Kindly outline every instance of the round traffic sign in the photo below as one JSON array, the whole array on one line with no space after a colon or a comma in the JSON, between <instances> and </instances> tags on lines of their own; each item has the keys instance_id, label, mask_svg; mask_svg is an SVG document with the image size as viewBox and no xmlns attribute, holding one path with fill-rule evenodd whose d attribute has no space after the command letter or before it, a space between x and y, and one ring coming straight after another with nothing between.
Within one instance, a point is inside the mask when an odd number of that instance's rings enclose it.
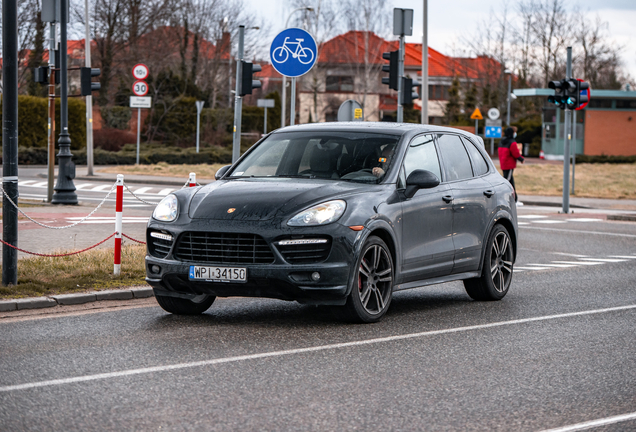
<instances>
[{"instance_id":1,"label":"round traffic sign","mask_svg":"<svg viewBox=\"0 0 636 432\"><path fill-rule=\"evenodd\" d=\"M492 120L497 120L500 116L500 111L496 108L492 107L494 108L490 108L487 113L488 117Z\"/></svg>"},{"instance_id":2,"label":"round traffic sign","mask_svg":"<svg viewBox=\"0 0 636 432\"><path fill-rule=\"evenodd\" d=\"M132 89L134 94L137 96L145 96L148 92L148 86L146 82L142 81L136 81L133 85Z\"/></svg>"},{"instance_id":3,"label":"round traffic sign","mask_svg":"<svg viewBox=\"0 0 636 432\"><path fill-rule=\"evenodd\" d=\"M134 78L138 80L143 80L147 78L149 74L149 70L147 66L143 64L138 64L133 67L132 72Z\"/></svg>"},{"instance_id":4,"label":"round traffic sign","mask_svg":"<svg viewBox=\"0 0 636 432\"><path fill-rule=\"evenodd\" d=\"M288 77L297 77L306 74L313 66L317 59L317 46L315 40L309 33L304 30L296 28L289 28L279 33L274 39L270 47L270 57L274 68L281 74Z\"/></svg>"}]
</instances>

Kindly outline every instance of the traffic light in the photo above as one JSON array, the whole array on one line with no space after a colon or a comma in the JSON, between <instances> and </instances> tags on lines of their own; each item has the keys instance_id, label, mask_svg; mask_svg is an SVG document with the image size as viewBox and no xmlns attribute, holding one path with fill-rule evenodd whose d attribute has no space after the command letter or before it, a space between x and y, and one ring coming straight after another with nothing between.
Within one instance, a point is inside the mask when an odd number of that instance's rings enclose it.
<instances>
[{"instance_id":1,"label":"traffic light","mask_svg":"<svg viewBox=\"0 0 636 432\"><path fill-rule=\"evenodd\" d=\"M261 82L258 80L253 80L252 74L256 72L260 72L262 69L260 65L242 61L242 73L239 91L239 96L244 96L248 94L252 94L252 90L256 88L261 88Z\"/></svg>"},{"instance_id":2,"label":"traffic light","mask_svg":"<svg viewBox=\"0 0 636 432\"><path fill-rule=\"evenodd\" d=\"M391 52L384 52L382 55L383 59L389 60L389 65L382 65L382 71L390 73L388 77L382 77L382 83L388 85L390 89L398 91L398 71L399 51L393 51Z\"/></svg>"},{"instance_id":3,"label":"traffic light","mask_svg":"<svg viewBox=\"0 0 636 432\"><path fill-rule=\"evenodd\" d=\"M568 109L574 109L578 107L578 103L577 102L579 97L578 84L578 80L572 78L565 80L565 94L566 98L564 103L565 103Z\"/></svg>"},{"instance_id":4,"label":"traffic light","mask_svg":"<svg viewBox=\"0 0 636 432\"><path fill-rule=\"evenodd\" d=\"M48 83L49 79L49 75L48 74L49 68L47 67L36 67L38 68L33 68L33 77L35 82L44 84Z\"/></svg>"},{"instance_id":5,"label":"traffic light","mask_svg":"<svg viewBox=\"0 0 636 432\"><path fill-rule=\"evenodd\" d=\"M420 85L416 83L414 84L412 78L402 77L402 96L403 94L402 101L402 105L413 104L413 99L417 99L420 97L417 92L413 91L413 87L417 87Z\"/></svg>"},{"instance_id":6,"label":"traffic light","mask_svg":"<svg viewBox=\"0 0 636 432\"><path fill-rule=\"evenodd\" d=\"M555 96L548 96L548 102L556 104L560 109L572 109L576 108L576 92L577 84L575 79L561 79L563 80L549 82L548 87L555 90Z\"/></svg>"},{"instance_id":7,"label":"traffic light","mask_svg":"<svg viewBox=\"0 0 636 432\"><path fill-rule=\"evenodd\" d=\"M577 80L577 92L576 105L576 109L582 108L588 104L590 97L589 83L581 80Z\"/></svg>"},{"instance_id":8,"label":"traffic light","mask_svg":"<svg viewBox=\"0 0 636 432\"><path fill-rule=\"evenodd\" d=\"M81 96L87 96L92 95L92 91L96 91L101 89L101 86L99 82L92 82L92 77L96 77L101 74L101 70L98 68L81 67Z\"/></svg>"}]
</instances>

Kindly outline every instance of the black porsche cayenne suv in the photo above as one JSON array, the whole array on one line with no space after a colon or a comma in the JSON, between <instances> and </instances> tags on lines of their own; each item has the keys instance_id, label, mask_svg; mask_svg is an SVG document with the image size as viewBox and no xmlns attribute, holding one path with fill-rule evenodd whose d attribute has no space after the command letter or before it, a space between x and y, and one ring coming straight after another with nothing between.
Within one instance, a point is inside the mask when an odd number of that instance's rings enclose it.
<instances>
[{"instance_id":1,"label":"black porsche cayenne suv","mask_svg":"<svg viewBox=\"0 0 636 432\"><path fill-rule=\"evenodd\" d=\"M393 291L463 279L468 295L476 300L499 300L505 296L511 284L517 245L517 221L513 187L497 172L478 137L455 129L422 125L360 122L311 124L283 128L264 137L231 166L222 167L216 174L217 181L201 187L183 189L165 197L154 211L147 227L146 278L163 310L177 314L199 314L207 310L218 296L258 296L333 306L356 322L376 322L388 311Z\"/></svg>"}]
</instances>

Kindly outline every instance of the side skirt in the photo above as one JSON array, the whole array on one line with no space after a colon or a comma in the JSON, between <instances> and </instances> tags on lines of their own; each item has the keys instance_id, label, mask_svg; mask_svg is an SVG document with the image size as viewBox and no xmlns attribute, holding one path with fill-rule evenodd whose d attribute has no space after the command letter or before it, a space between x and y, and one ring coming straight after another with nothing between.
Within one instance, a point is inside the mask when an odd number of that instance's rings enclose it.
<instances>
[{"instance_id":1,"label":"side skirt","mask_svg":"<svg viewBox=\"0 0 636 432\"><path fill-rule=\"evenodd\" d=\"M463 273L453 274L440 277L417 281L410 282L394 286L394 291L397 291L415 288L432 285L454 281L479 277L481 273L479 272L465 272Z\"/></svg>"}]
</instances>

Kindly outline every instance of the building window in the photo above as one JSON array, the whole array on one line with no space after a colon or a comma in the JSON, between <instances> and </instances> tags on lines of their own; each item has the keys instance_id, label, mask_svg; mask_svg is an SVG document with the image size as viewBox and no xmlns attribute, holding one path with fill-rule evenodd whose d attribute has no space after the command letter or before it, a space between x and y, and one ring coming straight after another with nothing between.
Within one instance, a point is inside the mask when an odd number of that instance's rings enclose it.
<instances>
[{"instance_id":1,"label":"building window","mask_svg":"<svg viewBox=\"0 0 636 432\"><path fill-rule=\"evenodd\" d=\"M636 100L624 100L618 99L616 102L616 109L627 109L632 110L636 109Z\"/></svg>"},{"instance_id":2,"label":"building window","mask_svg":"<svg viewBox=\"0 0 636 432\"><path fill-rule=\"evenodd\" d=\"M429 100L449 100L449 86L439 85L429 85Z\"/></svg>"},{"instance_id":3,"label":"building window","mask_svg":"<svg viewBox=\"0 0 636 432\"><path fill-rule=\"evenodd\" d=\"M354 92L354 81L353 77L349 76L327 76L326 87L326 91L331 92Z\"/></svg>"},{"instance_id":4,"label":"building window","mask_svg":"<svg viewBox=\"0 0 636 432\"><path fill-rule=\"evenodd\" d=\"M611 109L612 107L612 100L610 99L598 99L592 98L589 103L588 107L591 108L600 108Z\"/></svg>"}]
</instances>

